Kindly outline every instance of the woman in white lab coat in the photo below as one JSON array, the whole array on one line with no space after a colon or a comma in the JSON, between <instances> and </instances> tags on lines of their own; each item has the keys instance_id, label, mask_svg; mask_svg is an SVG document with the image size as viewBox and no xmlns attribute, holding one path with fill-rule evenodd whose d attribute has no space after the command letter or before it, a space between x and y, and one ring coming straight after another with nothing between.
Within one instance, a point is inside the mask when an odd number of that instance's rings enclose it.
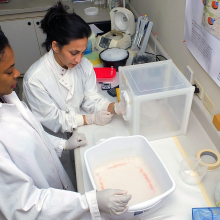
<instances>
[{"instance_id":1,"label":"woman in white lab coat","mask_svg":"<svg viewBox=\"0 0 220 220\"><path fill-rule=\"evenodd\" d=\"M63 136L59 133L72 132L74 128L87 124L91 124L104 125L110 122L113 113L121 114L125 113L125 106L120 103L111 103L99 93L96 83L96 77L91 62L86 59L83 55L87 45L88 39L91 33L91 29L87 23L74 13L67 13L67 8L58 2L55 6L51 7L41 23L41 27L47 38L43 45L48 52L40 59L31 66L24 76L23 89L23 98L34 114L37 117L44 127L57 136ZM85 111L85 114L81 114L81 109Z\"/></svg>"},{"instance_id":2,"label":"woman in white lab coat","mask_svg":"<svg viewBox=\"0 0 220 220\"><path fill-rule=\"evenodd\" d=\"M48 219L82 220L93 219L98 220L102 219L99 211L114 214L120 214L127 210L126 206L131 197L130 195L124 195L119 202L117 194L124 194L127 192L120 190L115 190L91 191L81 195L73 191L73 187L57 156L61 153L58 149L62 144L68 149L72 149L78 146L79 142L75 135L66 141L56 137L47 136L41 125L24 103L21 102L13 91L16 86L17 78L20 74L14 66L15 62L13 51L2 31L0 29L0 199L0 219L17 220L30 220L37 219L44 220Z\"/></svg>"}]
</instances>

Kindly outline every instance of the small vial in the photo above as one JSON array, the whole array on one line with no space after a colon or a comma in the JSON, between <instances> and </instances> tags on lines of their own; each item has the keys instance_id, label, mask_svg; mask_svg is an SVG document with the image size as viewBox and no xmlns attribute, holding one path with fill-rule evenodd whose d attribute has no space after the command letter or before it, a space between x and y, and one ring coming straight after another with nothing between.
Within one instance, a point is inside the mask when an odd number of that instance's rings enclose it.
<instances>
[{"instance_id":1,"label":"small vial","mask_svg":"<svg viewBox=\"0 0 220 220\"><path fill-rule=\"evenodd\" d=\"M157 33L155 33L155 39L156 37L155 42L155 63L156 61L156 50L157 44L156 46L157 42Z\"/></svg>"}]
</instances>

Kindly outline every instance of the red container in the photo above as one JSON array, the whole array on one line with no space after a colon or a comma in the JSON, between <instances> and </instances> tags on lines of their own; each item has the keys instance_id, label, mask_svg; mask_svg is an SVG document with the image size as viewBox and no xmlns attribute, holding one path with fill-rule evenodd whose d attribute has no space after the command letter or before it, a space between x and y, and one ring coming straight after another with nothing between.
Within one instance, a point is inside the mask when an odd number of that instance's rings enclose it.
<instances>
[{"instance_id":1,"label":"red container","mask_svg":"<svg viewBox=\"0 0 220 220\"><path fill-rule=\"evenodd\" d=\"M103 81L113 81L114 78L116 74L116 69L114 68L110 68L112 67L106 68L107 67L103 68L94 68L94 69L96 76L98 82Z\"/></svg>"}]
</instances>

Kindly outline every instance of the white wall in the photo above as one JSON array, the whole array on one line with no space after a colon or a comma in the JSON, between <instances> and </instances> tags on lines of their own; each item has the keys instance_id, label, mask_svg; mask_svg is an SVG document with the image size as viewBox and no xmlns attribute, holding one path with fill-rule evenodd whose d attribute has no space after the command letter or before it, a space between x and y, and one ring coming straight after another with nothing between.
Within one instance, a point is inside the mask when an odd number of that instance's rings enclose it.
<instances>
[{"instance_id":1,"label":"white wall","mask_svg":"<svg viewBox=\"0 0 220 220\"><path fill-rule=\"evenodd\" d=\"M158 40L182 73L186 71L186 67L188 64L194 72L193 82L196 77L199 82L203 88L205 93L207 93L210 98L214 102L215 106L214 114L220 114L220 89L217 85L211 78L202 68L191 54L187 48L184 43L184 31L185 9L186 0L131 0L132 6L136 9L139 14L147 14L150 20L154 22L153 29L153 33L158 32ZM202 102L203 102L204 94L203 92ZM209 118L212 120L212 117Z\"/></svg>"}]
</instances>

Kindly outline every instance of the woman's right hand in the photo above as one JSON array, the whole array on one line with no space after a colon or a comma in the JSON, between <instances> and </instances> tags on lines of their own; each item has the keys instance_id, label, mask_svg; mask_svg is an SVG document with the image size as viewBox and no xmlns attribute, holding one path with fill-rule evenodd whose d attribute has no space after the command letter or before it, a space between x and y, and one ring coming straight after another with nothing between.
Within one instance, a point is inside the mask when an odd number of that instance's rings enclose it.
<instances>
[{"instance_id":1,"label":"woman's right hand","mask_svg":"<svg viewBox=\"0 0 220 220\"><path fill-rule=\"evenodd\" d=\"M96 112L93 114L85 115L85 120L86 124L90 124L103 125L101 126L105 125L111 121L113 114L109 113L111 112L105 111L98 111L100 112Z\"/></svg>"},{"instance_id":2,"label":"woman's right hand","mask_svg":"<svg viewBox=\"0 0 220 220\"><path fill-rule=\"evenodd\" d=\"M114 189L104 189L106 190L98 191L96 192L98 207L99 207L99 211L109 214L114 215L120 215L126 212L128 209L127 205L132 196L126 193L128 192L124 190Z\"/></svg>"}]
</instances>

